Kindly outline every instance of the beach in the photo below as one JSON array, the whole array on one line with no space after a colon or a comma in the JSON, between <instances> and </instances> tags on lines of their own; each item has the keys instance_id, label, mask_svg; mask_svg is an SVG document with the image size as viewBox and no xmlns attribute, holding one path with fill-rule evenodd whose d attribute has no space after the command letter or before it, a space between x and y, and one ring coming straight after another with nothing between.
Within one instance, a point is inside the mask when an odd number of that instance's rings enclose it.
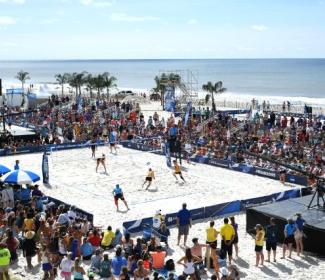
<instances>
[{"instance_id":1,"label":"beach","mask_svg":"<svg viewBox=\"0 0 325 280\"><path fill-rule=\"evenodd\" d=\"M166 166L164 157L150 153L142 152L119 147L117 155L109 154L109 147L98 147L97 155L106 154L108 175L101 168L97 174L95 170L95 162L91 157L91 150L87 148L64 151L53 151L49 157L50 171L50 186L41 186L41 192L86 210L94 215L94 221L95 225L105 229L109 224L114 228L121 228L123 222L153 216L158 209L164 213L171 213L179 210L183 202L187 202L189 209L207 206L236 199L242 199L265 195L294 188L299 186L289 185L283 186L280 182L251 175L201 164L184 164L184 177L188 183L175 182L170 169ZM294 255L293 260L278 260L277 264L267 264L262 268L254 268L254 239L246 233L245 224L245 213L236 215L239 226L240 246L240 259L235 261L244 279L305 279L309 277L316 279L323 279L325 264L323 260L307 255L303 257L298 257ZM40 174L42 154L31 154L27 155L19 155L2 158L1 163L9 167L13 165L15 160L19 158L22 169L26 168ZM123 204L120 209L124 212L116 212L111 193L115 185L119 183L125 193L125 197L131 210L125 213ZM209 220L205 220L194 224L190 232L188 244L189 246L192 238L197 237L204 242L206 228ZM144 191L141 187L148 167L154 168L157 177L149 191ZM176 261L183 253L183 249L176 245L177 229L172 229L170 239L171 255ZM25 260L21 259L19 268L15 268L12 272L17 275L25 273L23 268ZM24 279L38 279L39 272L35 269L34 275L25 274ZM220 218L215 220L217 229L223 224ZM181 273L179 265L176 270ZM278 257L281 252L279 247Z\"/></svg>"}]
</instances>

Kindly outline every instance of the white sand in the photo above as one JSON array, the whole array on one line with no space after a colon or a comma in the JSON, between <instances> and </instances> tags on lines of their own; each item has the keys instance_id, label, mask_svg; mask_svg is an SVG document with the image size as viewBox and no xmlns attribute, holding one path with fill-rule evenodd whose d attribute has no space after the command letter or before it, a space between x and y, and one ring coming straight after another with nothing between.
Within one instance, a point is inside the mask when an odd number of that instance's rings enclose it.
<instances>
[{"instance_id":1,"label":"white sand","mask_svg":"<svg viewBox=\"0 0 325 280\"><path fill-rule=\"evenodd\" d=\"M91 152L89 148L53 152L49 158L50 168L50 181L51 187L41 187L42 191L49 195L86 210L95 215L95 224L105 226L109 223L115 227L120 226L123 221L153 216L157 209L161 209L163 213L169 213L177 211L183 202L187 202L189 208L196 208L239 199L261 196L289 189L277 181L266 179L251 175L200 164L184 164L184 176L187 183L177 183L170 170L166 165L164 157L150 153L127 149L120 147L117 155L110 154L107 146L98 148L97 155L106 154L107 160L108 175L103 174L103 169L99 167L99 173L95 172L96 162L90 158ZM15 159L20 159L21 168L29 169L39 174L41 173L41 166L42 154L30 154L5 158L0 162L12 168ZM116 213L115 206L113 202L112 191L116 184L120 184L131 209L130 213ZM153 182L152 191L139 191L150 166L156 173L157 180Z\"/></svg>"},{"instance_id":2,"label":"white sand","mask_svg":"<svg viewBox=\"0 0 325 280\"><path fill-rule=\"evenodd\" d=\"M182 203L187 202L189 208L196 208L239 199L248 198L270 194L292 188L292 186L283 186L277 181L201 164L185 164L184 176L187 181L186 184L176 183L170 169L166 167L165 158L161 156L123 148L118 148L118 155L109 154L109 147L98 147L97 156L104 152L107 156L108 175L103 174L102 168L99 173L95 173L95 161L90 158L91 152L88 148L54 152L49 160L50 166L50 177L51 187L41 187L42 191L49 195L79 207L94 214L96 225L105 227L110 224L114 228L121 227L123 221L137 219L152 216L158 208L164 213L170 213L179 210ZM325 262L311 257L304 259L296 257L292 260L279 261L278 264L269 264L264 268L254 268L254 244L252 238L245 233L245 215L238 216L240 240L240 256L244 259L236 262L246 279L325 279ZM28 154L1 158L1 163L12 168L16 159L20 160L22 169L26 168L41 174L41 162L42 154ZM117 182L121 185L131 209L128 213L116 213L111 192ZM156 171L157 180L154 181L151 191L138 191L150 166ZM188 245L194 236L199 237L202 242L204 241L204 231L207 221L203 224L195 224L191 230ZM24 260L20 259L20 267L15 269L12 273L24 273L24 279L40 279L40 275L36 267L33 275L26 274L24 266ZM177 259L182 254L182 250L176 246L176 238L177 232L173 228L170 244L173 251L173 258ZM221 226L221 220L217 220L217 226Z\"/></svg>"}]
</instances>

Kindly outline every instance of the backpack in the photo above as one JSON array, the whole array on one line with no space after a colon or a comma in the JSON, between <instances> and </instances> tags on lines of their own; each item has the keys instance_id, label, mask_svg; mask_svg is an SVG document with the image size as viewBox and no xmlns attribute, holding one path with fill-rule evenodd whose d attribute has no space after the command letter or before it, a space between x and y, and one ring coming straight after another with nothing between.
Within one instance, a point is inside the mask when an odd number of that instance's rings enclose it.
<instances>
[{"instance_id":1,"label":"backpack","mask_svg":"<svg viewBox=\"0 0 325 280\"><path fill-rule=\"evenodd\" d=\"M173 259L168 259L165 264L165 269L168 271L174 271L175 269L175 264Z\"/></svg>"}]
</instances>

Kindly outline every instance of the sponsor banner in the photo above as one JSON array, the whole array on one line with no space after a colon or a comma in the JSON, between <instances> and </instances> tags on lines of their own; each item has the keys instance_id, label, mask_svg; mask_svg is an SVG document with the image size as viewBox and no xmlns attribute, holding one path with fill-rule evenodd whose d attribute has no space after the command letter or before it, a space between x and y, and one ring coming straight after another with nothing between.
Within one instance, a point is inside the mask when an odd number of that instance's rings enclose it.
<instances>
[{"instance_id":1,"label":"sponsor banner","mask_svg":"<svg viewBox=\"0 0 325 280\"><path fill-rule=\"evenodd\" d=\"M242 114L246 114L250 113L251 110L249 109L240 109L236 110L228 110L220 111L220 110L216 112L224 115L233 115Z\"/></svg>"},{"instance_id":2,"label":"sponsor banner","mask_svg":"<svg viewBox=\"0 0 325 280\"><path fill-rule=\"evenodd\" d=\"M273 201L280 201L289 199L294 198L300 197L301 196L301 192L300 189L293 189L295 190L290 190L279 193L274 199L273 197Z\"/></svg>"},{"instance_id":3,"label":"sponsor banner","mask_svg":"<svg viewBox=\"0 0 325 280\"><path fill-rule=\"evenodd\" d=\"M43 155L42 162L42 172L43 182L44 184L48 184L49 182L49 171L48 156L45 152Z\"/></svg>"},{"instance_id":4,"label":"sponsor banner","mask_svg":"<svg viewBox=\"0 0 325 280\"><path fill-rule=\"evenodd\" d=\"M165 220L166 226L171 226L176 225L177 214L179 213L169 213L171 214L166 214Z\"/></svg>"},{"instance_id":5,"label":"sponsor banner","mask_svg":"<svg viewBox=\"0 0 325 280\"><path fill-rule=\"evenodd\" d=\"M254 174L255 169L254 166L241 163L239 164L235 163L231 163L230 165L229 163L229 168L232 170L241 172L245 173Z\"/></svg>"},{"instance_id":6,"label":"sponsor banner","mask_svg":"<svg viewBox=\"0 0 325 280\"><path fill-rule=\"evenodd\" d=\"M273 199L277 197L281 193L275 193L277 194L268 195L260 197L253 198L244 200L241 201L241 210L243 211L247 208L251 207L264 203L273 201Z\"/></svg>"},{"instance_id":7,"label":"sponsor banner","mask_svg":"<svg viewBox=\"0 0 325 280\"><path fill-rule=\"evenodd\" d=\"M206 218L205 217L205 209L203 206L202 208L194 209L190 210L191 216L192 216L192 220L197 220Z\"/></svg>"},{"instance_id":8,"label":"sponsor banner","mask_svg":"<svg viewBox=\"0 0 325 280\"><path fill-rule=\"evenodd\" d=\"M277 172L270 170L257 167L255 167L255 175L262 176L260 177L265 177L277 180L279 180L279 174Z\"/></svg>"},{"instance_id":9,"label":"sponsor banner","mask_svg":"<svg viewBox=\"0 0 325 280\"><path fill-rule=\"evenodd\" d=\"M165 154L167 167L171 168L172 166L171 161L170 146L168 142L166 142L165 145Z\"/></svg>"},{"instance_id":10,"label":"sponsor banner","mask_svg":"<svg viewBox=\"0 0 325 280\"><path fill-rule=\"evenodd\" d=\"M212 205L214 206L209 206L205 207L205 218L213 217L217 216L220 211L222 211L222 209L229 203L220 203L222 204Z\"/></svg>"},{"instance_id":11,"label":"sponsor banner","mask_svg":"<svg viewBox=\"0 0 325 280\"><path fill-rule=\"evenodd\" d=\"M286 177L286 182L292 183L305 186L308 186L308 181L307 177L296 175L291 174L287 174Z\"/></svg>"},{"instance_id":12,"label":"sponsor banner","mask_svg":"<svg viewBox=\"0 0 325 280\"><path fill-rule=\"evenodd\" d=\"M21 88L13 88L9 89L6 89L6 94L17 94L22 95L23 93L23 89Z\"/></svg>"},{"instance_id":13,"label":"sponsor banner","mask_svg":"<svg viewBox=\"0 0 325 280\"><path fill-rule=\"evenodd\" d=\"M175 110L176 105L175 94L175 87L173 86L166 86L165 89L164 93L165 101L165 110L170 112L174 112Z\"/></svg>"},{"instance_id":14,"label":"sponsor banner","mask_svg":"<svg viewBox=\"0 0 325 280\"><path fill-rule=\"evenodd\" d=\"M189 119L192 109L192 102L188 102L187 106L186 111L184 122L184 123L185 128L188 124Z\"/></svg>"}]
</instances>

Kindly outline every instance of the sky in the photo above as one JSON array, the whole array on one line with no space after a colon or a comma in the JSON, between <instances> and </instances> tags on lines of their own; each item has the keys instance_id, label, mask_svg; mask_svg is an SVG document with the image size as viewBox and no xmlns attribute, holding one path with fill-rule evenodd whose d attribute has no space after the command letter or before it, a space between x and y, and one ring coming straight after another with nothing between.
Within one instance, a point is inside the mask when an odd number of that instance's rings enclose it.
<instances>
[{"instance_id":1,"label":"sky","mask_svg":"<svg viewBox=\"0 0 325 280\"><path fill-rule=\"evenodd\" d=\"M325 0L0 0L0 60L39 59L118 59L221 58L325 58Z\"/></svg>"}]
</instances>

